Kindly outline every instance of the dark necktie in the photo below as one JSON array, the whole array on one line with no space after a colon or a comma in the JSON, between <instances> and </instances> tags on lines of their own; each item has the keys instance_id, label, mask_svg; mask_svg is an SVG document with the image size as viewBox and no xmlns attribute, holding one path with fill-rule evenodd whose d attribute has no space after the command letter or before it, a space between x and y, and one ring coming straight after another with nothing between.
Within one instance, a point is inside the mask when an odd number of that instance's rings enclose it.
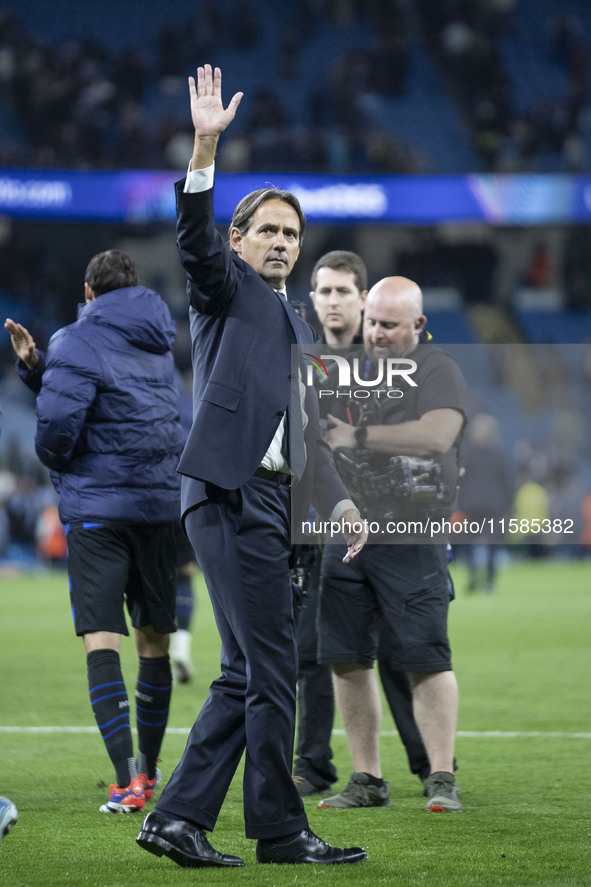
<instances>
[{"instance_id":1,"label":"dark necktie","mask_svg":"<svg viewBox=\"0 0 591 887\"><path fill-rule=\"evenodd\" d=\"M289 466L298 481L304 472L306 464L306 450L304 437L303 408L300 391L301 370L298 350L292 347L292 372L290 376L291 386L291 397L286 416L285 430L282 448ZM276 289L276 292L283 300L287 301L286 293Z\"/></svg>"},{"instance_id":2,"label":"dark necktie","mask_svg":"<svg viewBox=\"0 0 591 887\"><path fill-rule=\"evenodd\" d=\"M304 439L304 429L300 389L299 374L295 372L292 376L291 401L288 411L286 432L289 440L288 449L288 462L291 469L296 478L300 479L305 469L306 463L306 449Z\"/></svg>"}]
</instances>

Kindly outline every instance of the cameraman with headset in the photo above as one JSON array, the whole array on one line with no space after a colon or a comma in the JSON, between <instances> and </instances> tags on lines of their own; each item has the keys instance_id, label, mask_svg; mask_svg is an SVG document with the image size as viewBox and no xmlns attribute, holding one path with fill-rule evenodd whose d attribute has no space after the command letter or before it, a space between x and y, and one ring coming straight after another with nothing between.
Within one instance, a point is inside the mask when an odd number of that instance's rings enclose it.
<instances>
[{"instance_id":1,"label":"cameraman with headset","mask_svg":"<svg viewBox=\"0 0 591 887\"><path fill-rule=\"evenodd\" d=\"M298 681L298 724L294 780L302 796L326 795L337 780L337 770L332 760L331 739L334 716L334 698L331 666L317 663L318 633L316 623L322 547L315 538L312 543L302 546L299 571L306 593L298 614L296 634L299 660ZM311 273L311 299L321 331L321 352L340 354L358 353L363 343L362 328L364 303L367 295L367 269L360 256L352 251L334 250L324 254L317 260ZM424 782L430 774L429 760L413 715L410 683L406 673L390 667L391 643L386 625L381 631L378 655L379 672L386 699L408 758L410 770ZM423 330L420 341L428 341L430 335Z\"/></svg>"},{"instance_id":2,"label":"cameraman with headset","mask_svg":"<svg viewBox=\"0 0 591 887\"><path fill-rule=\"evenodd\" d=\"M452 514L459 474L459 448L465 423L466 385L456 362L436 346L421 344L426 318L422 312L422 292L416 283L403 277L389 277L378 282L369 292L365 306L363 329L364 351L357 361L364 374L363 396L372 391L371 380L376 379L389 358L396 358L415 368L396 382L397 390L390 397L381 383L367 396L347 398L345 391L331 399L325 438L335 453L335 463L347 485L347 473L364 518L380 523L381 533L374 537L346 575L340 567L340 544L326 544L322 561L319 625L319 661L332 664L337 702L347 735L355 772L341 793L320 801L319 807L340 808L390 805L388 787L382 777L379 750L381 711L379 692L373 664L376 659L380 624L386 622L393 638L391 666L408 673L412 684L414 713L432 768L425 785L428 811L460 812L459 790L453 774L454 746L458 704L458 694L447 634L447 616L450 597L446 543L399 531L406 523L430 516L439 518ZM387 520L395 520L400 535L385 535Z\"/></svg>"}]
</instances>

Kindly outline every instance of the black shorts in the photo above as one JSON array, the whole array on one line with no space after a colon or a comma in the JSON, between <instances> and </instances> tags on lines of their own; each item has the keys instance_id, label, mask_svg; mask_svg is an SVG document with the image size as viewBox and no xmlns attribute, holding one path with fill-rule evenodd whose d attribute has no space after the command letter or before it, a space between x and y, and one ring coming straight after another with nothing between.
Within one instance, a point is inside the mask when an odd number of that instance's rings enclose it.
<instances>
[{"instance_id":1,"label":"black shorts","mask_svg":"<svg viewBox=\"0 0 591 887\"><path fill-rule=\"evenodd\" d=\"M328 544L323 548L319 616L319 662L332 664L354 662L370 668L379 654L397 671L433 673L451 670L451 654L447 632L447 617L450 598L446 545L368 545L348 564L341 563L346 549L339 545ZM381 628L385 634L379 646Z\"/></svg>"},{"instance_id":2,"label":"black shorts","mask_svg":"<svg viewBox=\"0 0 591 887\"><path fill-rule=\"evenodd\" d=\"M100 631L129 635L124 611L126 606L134 628L150 626L160 635L175 631L176 554L175 524L151 525L106 524L79 522L70 524L67 529L69 582L73 617L77 635Z\"/></svg>"}]
</instances>

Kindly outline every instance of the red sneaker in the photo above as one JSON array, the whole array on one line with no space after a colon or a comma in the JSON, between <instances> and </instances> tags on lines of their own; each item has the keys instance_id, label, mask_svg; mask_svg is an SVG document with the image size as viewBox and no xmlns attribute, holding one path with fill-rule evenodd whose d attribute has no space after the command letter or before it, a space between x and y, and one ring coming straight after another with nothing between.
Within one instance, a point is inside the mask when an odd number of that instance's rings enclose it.
<instances>
[{"instance_id":1,"label":"red sneaker","mask_svg":"<svg viewBox=\"0 0 591 887\"><path fill-rule=\"evenodd\" d=\"M100 807L100 812L111 813L130 813L137 812L143 809L145 805L145 791L141 780L138 776L131 779L129 786L122 788L115 784L109 785L109 798L108 802Z\"/></svg>"}]
</instances>

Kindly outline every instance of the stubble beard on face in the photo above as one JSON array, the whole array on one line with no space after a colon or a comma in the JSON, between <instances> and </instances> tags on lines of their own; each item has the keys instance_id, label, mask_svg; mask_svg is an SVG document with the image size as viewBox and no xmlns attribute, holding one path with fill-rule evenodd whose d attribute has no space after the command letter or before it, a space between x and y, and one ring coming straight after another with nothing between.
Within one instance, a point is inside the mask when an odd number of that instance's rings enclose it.
<instances>
[{"instance_id":1,"label":"stubble beard on face","mask_svg":"<svg viewBox=\"0 0 591 887\"><path fill-rule=\"evenodd\" d=\"M277 291L282 290L285 286L286 276L278 277L273 277L265 276L261 275L262 279L273 289Z\"/></svg>"},{"instance_id":2,"label":"stubble beard on face","mask_svg":"<svg viewBox=\"0 0 591 887\"><path fill-rule=\"evenodd\" d=\"M346 325L341 317L328 317L322 325L334 332L343 333L348 331Z\"/></svg>"},{"instance_id":3,"label":"stubble beard on face","mask_svg":"<svg viewBox=\"0 0 591 887\"><path fill-rule=\"evenodd\" d=\"M385 343L381 344L377 343L365 343L365 353L373 365L377 365L380 358L395 358L399 359L405 357L413 351L415 347L415 343L407 344L403 344ZM374 352L376 347L380 349L379 353Z\"/></svg>"},{"instance_id":4,"label":"stubble beard on face","mask_svg":"<svg viewBox=\"0 0 591 887\"><path fill-rule=\"evenodd\" d=\"M271 272L269 267L271 262L265 260L263 269L260 273L264 281L275 290L279 290L284 288L289 272L288 264L285 262L281 262L281 273L277 272Z\"/></svg>"}]
</instances>

